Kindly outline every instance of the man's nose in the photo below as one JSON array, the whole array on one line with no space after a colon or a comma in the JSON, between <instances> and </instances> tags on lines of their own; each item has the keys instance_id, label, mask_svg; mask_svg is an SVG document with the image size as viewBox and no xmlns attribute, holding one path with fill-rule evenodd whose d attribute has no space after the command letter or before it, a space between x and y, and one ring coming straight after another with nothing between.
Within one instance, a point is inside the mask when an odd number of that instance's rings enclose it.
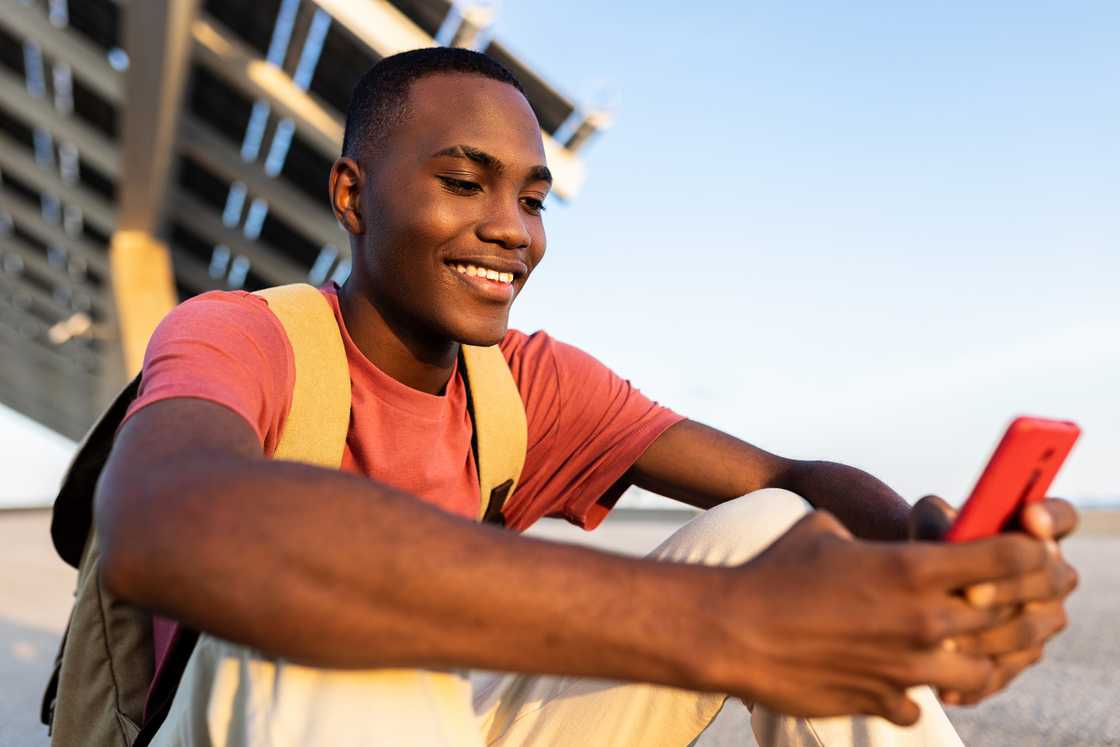
<instances>
[{"instance_id":1,"label":"man's nose","mask_svg":"<svg viewBox=\"0 0 1120 747\"><path fill-rule=\"evenodd\" d=\"M499 205L498 201L492 202L490 209L478 225L477 234L481 240L502 245L503 248L513 250L525 250L531 245L532 237L527 227L524 212L515 200L511 207L503 199Z\"/></svg>"}]
</instances>

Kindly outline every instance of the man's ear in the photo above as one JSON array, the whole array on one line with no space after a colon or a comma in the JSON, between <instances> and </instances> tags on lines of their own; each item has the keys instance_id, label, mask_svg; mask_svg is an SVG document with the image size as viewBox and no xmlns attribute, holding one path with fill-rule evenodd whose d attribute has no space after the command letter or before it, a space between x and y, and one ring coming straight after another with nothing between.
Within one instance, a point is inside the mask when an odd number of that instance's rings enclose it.
<instances>
[{"instance_id":1,"label":"man's ear","mask_svg":"<svg viewBox=\"0 0 1120 747\"><path fill-rule=\"evenodd\" d=\"M347 157L339 157L332 166L329 179L329 200L336 219L350 235L359 235L364 233L364 223L361 212L361 192L365 176L357 162Z\"/></svg>"}]
</instances>

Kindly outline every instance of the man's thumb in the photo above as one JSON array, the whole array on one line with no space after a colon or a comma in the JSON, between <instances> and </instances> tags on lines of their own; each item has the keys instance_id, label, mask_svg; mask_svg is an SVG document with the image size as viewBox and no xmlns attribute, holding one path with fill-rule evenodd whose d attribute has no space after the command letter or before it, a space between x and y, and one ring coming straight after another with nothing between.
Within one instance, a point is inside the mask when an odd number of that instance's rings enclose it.
<instances>
[{"instance_id":1,"label":"man's thumb","mask_svg":"<svg viewBox=\"0 0 1120 747\"><path fill-rule=\"evenodd\" d=\"M910 534L912 539L920 540L939 541L951 526L957 515L957 511L939 496L927 495L919 500L912 508L910 518Z\"/></svg>"}]
</instances>

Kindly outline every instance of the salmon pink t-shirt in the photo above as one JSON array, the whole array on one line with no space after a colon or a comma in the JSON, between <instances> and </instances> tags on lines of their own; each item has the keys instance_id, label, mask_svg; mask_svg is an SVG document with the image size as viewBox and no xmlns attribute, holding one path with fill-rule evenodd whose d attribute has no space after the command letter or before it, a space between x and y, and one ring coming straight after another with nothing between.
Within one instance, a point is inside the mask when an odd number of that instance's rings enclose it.
<instances>
[{"instance_id":1,"label":"salmon pink t-shirt","mask_svg":"<svg viewBox=\"0 0 1120 747\"><path fill-rule=\"evenodd\" d=\"M543 516L559 516L590 530L599 524L627 486L620 478L654 440L682 417L654 403L591 356L542 332L529 335L511 329L500 344L525 405L528 429L526 461L518 486L503 508L507 526L520 532ZM292 349L280 323L263 298L241 291L214 291L189 299L170 313L153 334L146 353L138 396L128 409L124 421L151 403L175 397L201 398L224 406L241 415L254 428L266 457L275 451L291 402L295 376ZM442 395L433 395L410 388L381 371L362 354L349 335L340 311L335 284L320 289L335 314L347 354L352 390L351 418L341 469L393 486L451 513L474 519L479 505L477 468L471 446L472 432L464 379L456 369Z\"/></svg>"},{"instance_id":2,"label":"salmon pink t-shirt","mask_svg":"<svg viewBox=\"0 0 1120 747\"><path fill-rule=\"evenodd\" d=\"M651 401L593 357L542 332L529 335L512 329L499 344L520 392L527 416L527 455L519 483L502 510L508 527L520 532L545 515L561 517L590 530L599 524L628 485L622 476L658 436L682 417ZM169 398L190 397L217 403L239 414L252 426L267 457L274 453L291 404L295 375L292 348L280 323L263 298L241 291L202 293L178 306L158 326L147 347L138 395L127 410L123 423L144 407ZM472 429L463 377L455 370L442 396L411 389L380 370L363 355L348 333L339 306L336 285L320 288L332 308L342 336L349 365L352 399L350 422L341 469L397 488L455 515L475 519L479 504L478 475L472 448ZM178 631L175 622L157 617L155 623L156 668L158 673Z\"/></svg>"}]
</instances>

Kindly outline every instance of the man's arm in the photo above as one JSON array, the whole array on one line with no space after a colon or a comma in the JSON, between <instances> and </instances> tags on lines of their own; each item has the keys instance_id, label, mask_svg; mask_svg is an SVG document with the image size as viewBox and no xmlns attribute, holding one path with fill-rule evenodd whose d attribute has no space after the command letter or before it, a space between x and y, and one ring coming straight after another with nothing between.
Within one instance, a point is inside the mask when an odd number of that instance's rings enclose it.
<instances>
[{"instance_id":1,"label":"man's arm","mask_svg":"<svg viewBox=\"0 0 1120 747\"><path fill-rule=\"evenodd\" d=\"M497 669L608 676L663 682L698 680L673 640L702 639L703 617L673 615L673 604L711 610L716 569L651 563L528 538L453 516L373 480L310 465L265 459L250 424L225 407L199 399L179 398L154 403L138 411L123 427L96 490L96 520L102 543L101 575L107 587L118 596L209 633L305 664L345 668L467 665ZM665 598L659 589L675 589L676 603ZM569 593L578 577L580 594Z\"/></svg>"},{"instance_id":2,"label":"man's arm","mask_svg":"<svg viewBox=\"0 0 1120 747\"><path fill-rule=\"evenodd\" d=\"M783 487L799 494L815 506L834 513L856 535L867 539L898 540L913 534L918 539L940 539L956 512L940 499L928 495L911 511L909 504L879 480L855 468L827 462L799 462L778 457L710 427L686 420L673 426L654 442L629 472L630 480L639 486L701 508L708 508L763 487ZM974 655L989 655L997 667L983 688L964 693L947 690L949 703L975 703L1007 685L1017 675L1040 658L1044 641L1065 627L1064 597L1076 586L1076 572L1061 560L1053 542L1071 533L1076 525L1076 512L1068 502L1051 498L1024 511L1023 524L1029 535L1047 542L1068 579L1061 595L1044 603L1032 603L1010 613L1001 625L980 635L954 638L953 645ZM968 589L968 599L975 601L993 593L991 588ZM864 581L877 577L872 573L864 573Z\"/></svg>"},{"instance_id":3,"label":"man's arm","mask_svg":"<svg viewBox=\"0 0 1120 747\"><path fill-rule=\"evenodd\" d=\"M816 508L830 510L856 537L879 540L906 539L910 505L878 479L853 467L822 461L799 461L782 458L720 431L693 421L685 420L671 427L652 444L631 469L628 478L637 486L700 508L708 508L761 488L775 487L788 489L802 496Z\"/></svg>"},{"instance_id":4,"label":"man's arm","mask_svg":"<svg viewBox=\"0 0 1120 747\"><path fill-rule=\"evenodd\" d=\"M134 414L121 430L97 489L97 524L102 542L101 578L115 595L209 633L303 664L346 668L409 666L480 668L641 681L733 694L796 716L873 713L908 724L919 716L904 688L920 682L971 693L985 688L993 673L991 662L936 646L944 638L986 630L1005 617L1006 608L1061 594L1067 579L1040 542L1016 535L953 546L854 542L829 515L817 512L798 523L762 555L741 567L715 568L630 558L532 539L454 517L370 479L312 466L264 459L252 426L230 410L204 400L181 398L152 403ZM967 604L956 590L990 580L1000 589L1000 604L981 609ZM1049 571L1040 583L1023 583ZM817 615L823 604L835 614Z\"/></svg>"}]
</instances>

